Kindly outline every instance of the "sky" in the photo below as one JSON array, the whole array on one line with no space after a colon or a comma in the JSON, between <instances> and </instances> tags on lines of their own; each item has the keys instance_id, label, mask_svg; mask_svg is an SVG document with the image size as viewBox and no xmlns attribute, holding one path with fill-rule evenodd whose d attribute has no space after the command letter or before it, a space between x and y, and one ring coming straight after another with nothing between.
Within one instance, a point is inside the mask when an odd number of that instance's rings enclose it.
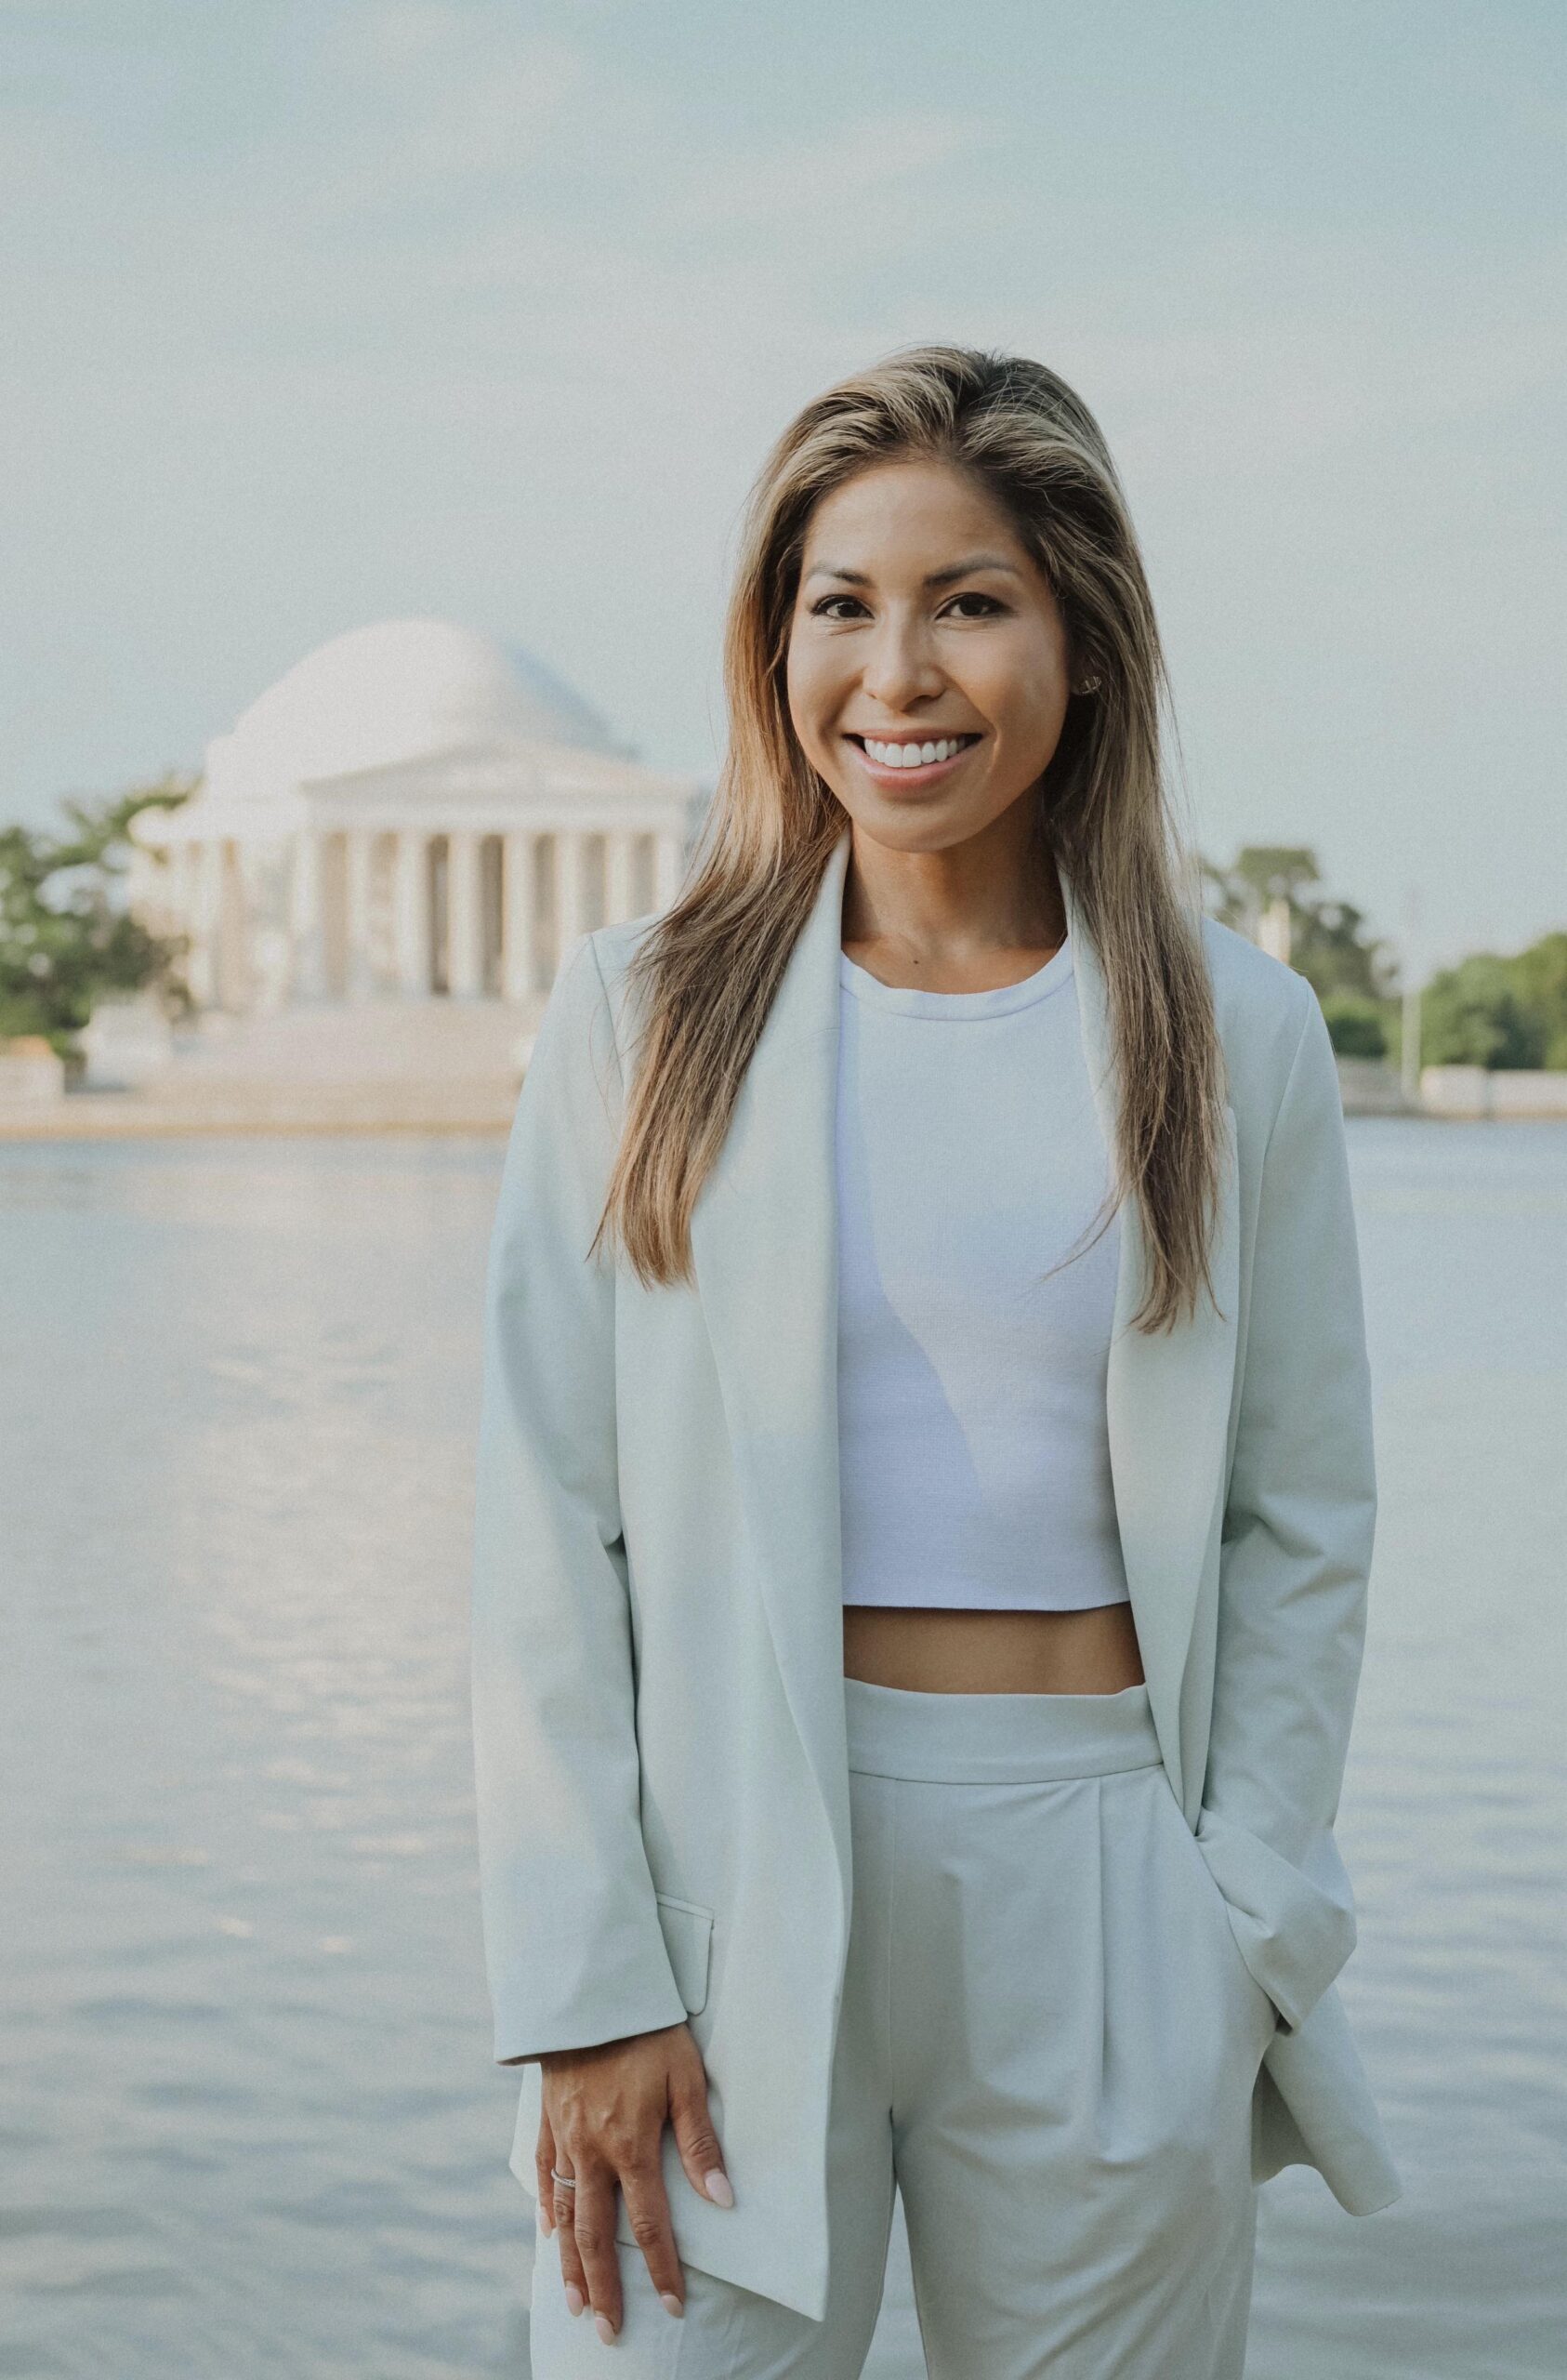
<instances>
[{"instance_id":1,"label":"sky","mask_svg":"<svg viewBox=\"0 0 1567 2380\"><path fill-rule=\"evenodd\" d=\"M0 817L58 823L61 796L98 797L184 768L294 661L335 633L381 618L435 614L528 647L576 686L650 764L715 776L725 733L718 639L742 507L768 445L799 404L843 374L913 340L952 339L1037 356L1071 380L1101 421L1128 491L1170 659L1188 828L1218 862L1246 842L1297 842L1417 970L1567 926L1567 11L1559 0L0 0Z\"/></svg>"}]
</instances>

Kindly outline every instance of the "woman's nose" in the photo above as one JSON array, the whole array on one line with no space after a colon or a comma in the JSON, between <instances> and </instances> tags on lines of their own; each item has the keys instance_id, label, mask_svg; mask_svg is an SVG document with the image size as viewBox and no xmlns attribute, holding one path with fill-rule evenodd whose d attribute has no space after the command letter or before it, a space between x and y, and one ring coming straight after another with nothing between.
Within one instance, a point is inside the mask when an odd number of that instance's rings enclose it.
<instances>
[{"instance_id":1,"label":"woman's nose","mask_svg":"<svg viewBox=\"0 0 1567 2380\"><path fill-rule=\"evenodd\" d=\"M878 630L863 667L863 681L866 693L888 711L904 709L915 695L928 696L941 692L943 681L921 633L916 628L901 629L889 626Z\"/></svg>"}]
</instances>

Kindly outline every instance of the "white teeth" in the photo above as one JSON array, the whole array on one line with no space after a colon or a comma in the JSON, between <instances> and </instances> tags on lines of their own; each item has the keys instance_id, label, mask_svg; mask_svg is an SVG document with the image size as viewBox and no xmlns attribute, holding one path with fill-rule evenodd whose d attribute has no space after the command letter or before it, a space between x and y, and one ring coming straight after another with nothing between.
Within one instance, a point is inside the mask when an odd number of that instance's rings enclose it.
<instances>
[{"instance_id":1,"label":"white teeth","mask_svg":"<svg viewBox=\"0 0 1567 2380\"><path fill-rule=\"evenodd\" d=\"M864 747L868 756L879 765L890 767L915 767L931 764L954 756L963 747L964 738L954 738L922 744L890 744L864 738Z\"/></svg>"}]
</instances>

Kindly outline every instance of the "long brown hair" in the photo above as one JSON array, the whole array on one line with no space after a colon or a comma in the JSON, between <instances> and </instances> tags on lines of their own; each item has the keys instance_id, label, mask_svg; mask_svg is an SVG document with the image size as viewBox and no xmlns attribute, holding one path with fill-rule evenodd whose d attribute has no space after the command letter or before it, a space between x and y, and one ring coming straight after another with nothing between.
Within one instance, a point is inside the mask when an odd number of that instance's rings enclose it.
<instances>
[{"instance_id":1,"label":"long brown hair","mask_svg":"<svg viewBox=\"0 0 1567 2380\"><path fill-rule=\"evenodd\" d=\"M1208 1242L1218 1179L1223 1067L1190 869L1176 831L1160 737L1169 690L1151 596L1122 488L1103 436L1084 401L1049 368L1027 359L951 345L902 350L808 403L775 443L750 494L723 644L731 741L683 890L637 945L627 977L640 1018L635 1075L596 1241L616 1237L645 1285L691 1278L691 1211L722 1145L747 1065L847 813L800 748L788 714L784 663L808 523L817 501L870 464L911 457L945 461L975 476L1004 507L1063 612L1075 674L1098 678L1097 691L1071 697L1058 748L1034 790L1036 838L1068 880L1105 977L1118 1100L1112 1199L1138 1199L1150 1270L1137 1328L1166 1330L1209 1289Z\"/></svg>"}]
</instances>

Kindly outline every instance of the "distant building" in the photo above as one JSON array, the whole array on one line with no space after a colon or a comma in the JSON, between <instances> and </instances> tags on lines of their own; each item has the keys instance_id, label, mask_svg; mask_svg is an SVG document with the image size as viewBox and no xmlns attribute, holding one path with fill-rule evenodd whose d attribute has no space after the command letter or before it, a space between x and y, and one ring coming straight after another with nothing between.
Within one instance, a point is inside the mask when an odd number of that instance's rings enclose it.
<instances>
[{"instance_id":1,"label":"distant building","mask_svg":"<svg viewBox=\"0 0 1567 2380\"><path fill-rule=\"evenodd\" d=\"M186 979L199 1008L244 1016L297 1008L389 1001L496 1001L536 1012L564 953L582 932L665 906L675 893L706 795L697 780L658 773L635 761L586 704L524 651L437 619L412 619L367 627L336 637L296 665L207 747L202 783L184 805L146 808L133 817L129 906L153 932L191 935Z\"/></svg>"}]
</instances>

